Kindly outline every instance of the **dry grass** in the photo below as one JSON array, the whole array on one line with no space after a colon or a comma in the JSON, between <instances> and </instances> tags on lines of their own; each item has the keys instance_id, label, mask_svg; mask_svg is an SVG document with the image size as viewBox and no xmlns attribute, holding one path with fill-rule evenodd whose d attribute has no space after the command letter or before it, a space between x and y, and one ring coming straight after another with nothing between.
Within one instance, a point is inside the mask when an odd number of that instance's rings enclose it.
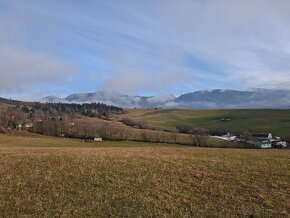
<instances>
[{"instance_id":1,"label":"dry grass","mask_svg":"<svg viewBox=\"0 0 290 218\"><path fill-rule=\"evenodd\" d=\"M152 143L138 142L138 143L131 141L118 141L114 142L110 141L96 142L84 142L83 140L75 139L59 138L30 133L24 131L19 133L18 131L11 134L0 134L0 147L43 147L47 148L52 147L167 147L178 146L173 144L159 143Z\"/></svg>"},{"instance_id":2,"label":"dry grass","mask_svg":"<svg viewBox=\"0 0 290 218\"><path fill-rule=\"evenodd\" d=\"M287 217L290 212L290 166L289 150L248 150L180 147L133 147L129 148L103 147L57 147L63 144L63 139L29 137L14 136L14 146L7 142L7 136L0 135L0 217L145 217L227 217L232 216ZM29 147L28 140L35 146L38 139L39 147ZM112 141L111 146L119 144ZM75 146L74 141L69 141ZM43 145L46 140L47 144Z\"/></svg>"}]
</instances>

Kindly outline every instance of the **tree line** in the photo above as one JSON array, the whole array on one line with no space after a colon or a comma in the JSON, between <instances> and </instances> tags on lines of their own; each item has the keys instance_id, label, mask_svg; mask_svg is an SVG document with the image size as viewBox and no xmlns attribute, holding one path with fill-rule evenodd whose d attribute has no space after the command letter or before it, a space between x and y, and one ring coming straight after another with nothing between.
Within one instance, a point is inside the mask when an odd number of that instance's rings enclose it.
<instances>
[{"instance_id":1,"label":"tree line","mask_svg":"<svg viewBox=\"0 0 290 218\"><path fill-rule=\"evenodd\" d=\"M79 114L84 116L93 117L107 117L111 114L119 114L124 112L125 111L121 108L115 106L103 104L104 103L90 103L80 104L70 103L72 104L64 103L40 103L36 102L38 103L32 103L28 105L22 105L21 109L22 109L23 112L33 114L40 111L41 112L47 116L59 116L65 114Z\"/></svg>"}]
</instances>

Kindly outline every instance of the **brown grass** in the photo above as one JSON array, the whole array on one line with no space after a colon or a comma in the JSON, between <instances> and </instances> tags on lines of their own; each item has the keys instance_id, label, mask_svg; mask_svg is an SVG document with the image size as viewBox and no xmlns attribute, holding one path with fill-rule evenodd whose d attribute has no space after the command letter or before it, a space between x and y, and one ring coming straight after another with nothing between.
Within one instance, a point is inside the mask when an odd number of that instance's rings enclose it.
<instances>
[{"instance_id":1,"label":"brown grass","mask_svg":"<svg viewBox=\"0 0 290 218\"><path fill-rule=\"evenodd\" d=\"M68 140L73 147L57 147L63 145L63 139L14 136L14 146L4 135L0 136L0 211L1 217L110 217L225 217L233 216L286 217L290 214L290 191L289 150L248 150L180 147L144 147L146 143L139 147L116 148L112 146L127 142L108 142L107 147L77 147L77 142ZM29 147L29 139L32 146L36 146L36 139L39 143L37 147Z\"/></svg>"}]
</instances>

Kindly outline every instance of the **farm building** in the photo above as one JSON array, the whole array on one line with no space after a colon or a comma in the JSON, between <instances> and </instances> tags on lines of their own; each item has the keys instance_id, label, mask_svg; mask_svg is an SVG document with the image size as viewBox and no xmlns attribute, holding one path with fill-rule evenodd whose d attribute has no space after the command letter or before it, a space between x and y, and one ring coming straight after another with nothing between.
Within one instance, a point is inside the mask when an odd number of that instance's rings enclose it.
<instances>
[{"instance_id":1,"label":"farm building","mask_svg":"<svg viewBox=\"0 0 290 218\"><path fill-rule=\"evenodd\" d=\"M254 147L263 148L285 148L287 147L287 143L285 141L281 141L280 137L272 137L274 136L270 133L254 133L256 134L252 134L252 137L251 142L247 142L256 146Z\"/></svg>"},{"instance_id":2,"label":"farm building","mask_svg":"<svg viewBox=\"0 0 290 218\"><path fill-rule=\"evenodd\" d=\"M272 143L268 141L263 141L265 142L259 142L254 145L258 148L268 149L266 148L272 148Z\"/></svg>"},{"instance_id":3,"label":"farm building","mask_svg":"<svg viewBox=\"0 0 290 218\"><path fill-rule=\"evenodd\" d=\"M33 127L33 123L29 123L24 125L26 126L24 127L28 128L32 128Z\"/></svg>"},{"instance_id":4,"label":"farm building","mask_svg":"<svg viewBox=\"0 0 290 218\"><path fill-rule=\"evenodd\" d=\"M102 138L94 138L94 142L102 142Z\"/></svg>"},{"instance_id":5,"label":"farm building","mask_svg":"<svg viewBox=\"0 0 290 218\"><path fill-rule=\"evenodd\" d=\"M229 133L226 134L228 135L218 136L211 136L214 138L223 139L221 140L230 141L235 141L237 137L237 136L232 135Z\"/></svg>"},{"instance_id":6,"label":"farm building","mask_svg":"<svg viewBox=\"0 0 290 218\"><path fill-rule=\"evenodd\" d=\"M287 146L287 142L285 141L275 141L277 142L272 142L273 146L273 147L278 148L286 148Z\"/></svg>"},{"instance_id":7,"label":"farm building","mask_svg":"<svg viewBox=\"0 0 290 218\"><path fill-rule=\"evenodd\" d=\"M256 133L252 134L252 136L254 139L259 141L264 140L268 140L273 139L273 137L271 133Z\"/></svg>"}]
</instances>

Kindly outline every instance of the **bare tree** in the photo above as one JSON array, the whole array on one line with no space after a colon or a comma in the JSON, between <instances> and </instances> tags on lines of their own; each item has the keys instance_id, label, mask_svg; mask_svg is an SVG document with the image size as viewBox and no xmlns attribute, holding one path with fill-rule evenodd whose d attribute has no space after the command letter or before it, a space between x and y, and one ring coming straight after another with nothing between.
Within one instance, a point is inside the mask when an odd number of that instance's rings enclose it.
<instances>
[{"instance_id":1,"label":"bare tree","mask_svg":"<svg viewBox=\"0 0 290 218\"><path fill-rule=\"evenodd\" d=\"M191 126L187 124L180 124L182 125L177 125L176 128L177 129L179 133L190 134L192 134L194 130L193 130L192 126Z\"/></svg>"},{"instance_id":2,"label":"bare tree","mask_svg":"<svg viewBox=\"0 0 290 218\"><path fill-rule=\"evenodd\" d=\"M192 136L192 141L193 145L198 146L205 146L207 145L208 137L208 131L206 129L202 128L195 128L194 130L194 134Z\"/></svg>"},{"instance_id":3,"label":"bare tree","mask_svg":"<svg viewBox=\"0 0 290 218\"><path fill-rule=\"evenodd\" d=\"M171 133L171 137L174 143L177 144L178 140L177 141L178 137L178 131L177 130L173 130Z\"/></svg>"}]
</instances>

